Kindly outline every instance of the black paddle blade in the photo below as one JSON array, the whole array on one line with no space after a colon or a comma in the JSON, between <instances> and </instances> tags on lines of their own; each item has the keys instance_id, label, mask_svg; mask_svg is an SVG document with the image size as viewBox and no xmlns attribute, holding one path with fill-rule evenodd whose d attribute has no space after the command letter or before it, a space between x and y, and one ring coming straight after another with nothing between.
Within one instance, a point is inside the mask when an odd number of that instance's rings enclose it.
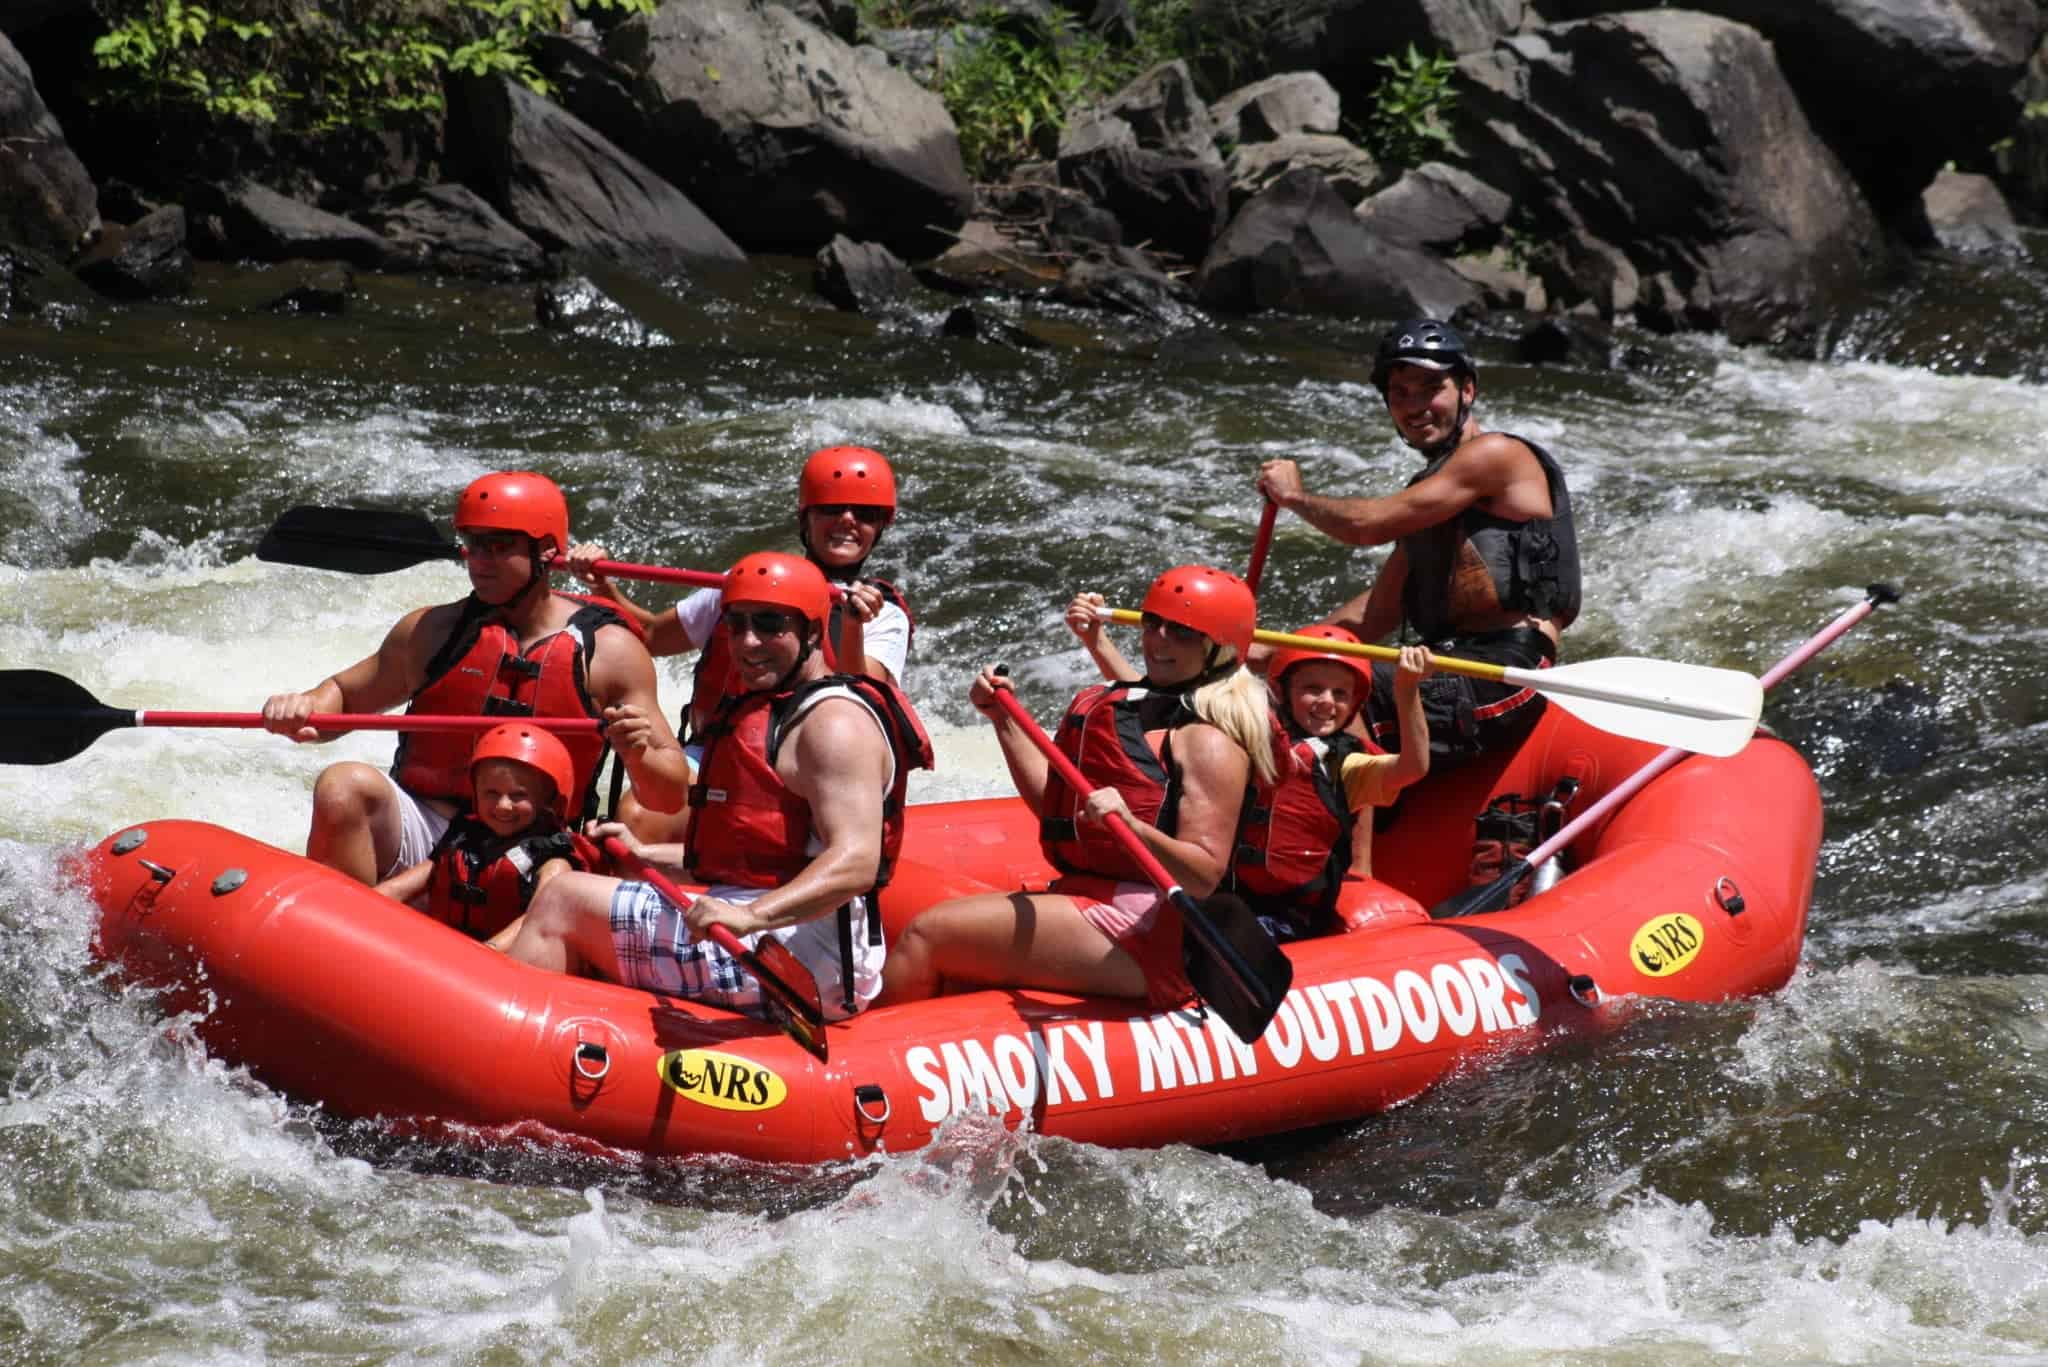
<instances>
[{"instance_id":1,"label":"black paddle blade","mask_svg":"<svg viewBox=\"0 0 2048 1367\"><path fill-rule=\"evenodd\" d=\"M1291 987L1293 964L1243 900L1231 894L1217 893L1199 903L1179 888L1172 895L1183 916L1186 972L1201 997L1247 1045L1258 1041Z\"/></svg>"},{"instance_id":2,"label":"black paddle blade","mask_svg":"<svg viewBox=\"0 0 2048 1367\"><path fill-rule=\"evenodd\" d=\"M778 1009L779 1023L793 1039L822 1062L828 1061L822 1004L815 979L787 947L771 937L763 937L756 949L746 957L746 967L757 977L770 1001Z\"/></svg>"},{"instance_id":3,"label":"black paddle blade","mask_svg":"<svg viewBox=\"0 0 2048 1367\"><path fill-rule=\"evenodd\" d=\"M259 560L354 574L384 574L432 561L460 559L460 550L425 517L417 513L337 507L301 506L287 510L267 532L256 551Z\"/></svg>"},{"instance_id":4,"label":"black paddle blade","mask_svg":"<svg viewBox=\"0 0 2048 1367\"><path fill-rule=\"evenodd\" d=\"M1504 869L1503 873L1490 883L1455 894L1432 907L1429 913L1433 919L1445 919L1496 911L1505 907L1513 888L1532 872L1532 865L1525 859L1518 859Z\"/></svg>"},{"instance_id":5,"label":"black paddle blade","mask_svg":"<svg viewBox=\"0 0 2048 1367\"><path fill-rule=\"evenodd\" d=\"M65 676L42 670L0 670L0 764L49 765L74 757L108 731L135 726L135 713L102 705L90 692Z\"/></svg>"}]
</instances>

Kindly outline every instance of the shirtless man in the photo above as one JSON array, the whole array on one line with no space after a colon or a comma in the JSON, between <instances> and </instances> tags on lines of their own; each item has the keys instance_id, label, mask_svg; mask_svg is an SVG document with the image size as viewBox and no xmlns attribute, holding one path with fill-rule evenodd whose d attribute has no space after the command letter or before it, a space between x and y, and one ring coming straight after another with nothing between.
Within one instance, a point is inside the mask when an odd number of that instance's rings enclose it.
<instances>
[{"instance_id":1,"label":"shirtless man","mask_svg":"<svg viewBox=\"0 0 2048 1367\"><path fill-rule=\"evenodd\" d=\"M384 711L411 700L411 711L432 714L602 716L605 735L563 735L575 765L568 815L572 822L594 813L596 772L607 748L620 754L641 803L658 811L683 807L690 774L680 746L659 710L653 662L635 630L608 607L550 590L549 568L569 545L567 501L552 480L526 471L490 474L470 483L459 499L455 522L473 592L462 601L417 609L396 622L376 651L302 692L274 694L262 707L267 729L302 742L330 739L305 723L315 713ZM466 733L405 733L389 773L353 760L327 766L316 781L307 856L369 885L430 858L448 823L470 796L469 761L477 736Z\"/></svg>"},{"instance_id":2,"label":"shirtless man","mask_svg":"<svg viewBox=\"0 0 2048 1367\"><path fill-rule=\"evenodd\" d=\"M1581 600L1579 559L1569 494L1562 471L1548 453L1527 439L1483 430L1473 413L1478 372L1463 338L1443 322L1424 319L1399 323L1381 339L1372 371L1398 433L1427 463L1402 491L1380 498L1323 496L1306 492L1295 461L1269 460L1258 475L1261 492L1337 540L1363 546L1395 543L1375 583L1326 619L1371 642L1401 631L1439 655L1534 669L1556 661L1560 633L1577 617ZM1423 684L1433 760L1454 764L1483 751L1511 748L1533 729L1546 703L1536 691L1439 673ZM1393 702L1393 667L1377 663L1364 717L1376 742L1398 749L1400 730Z\"/></svg>"}]
</instances>

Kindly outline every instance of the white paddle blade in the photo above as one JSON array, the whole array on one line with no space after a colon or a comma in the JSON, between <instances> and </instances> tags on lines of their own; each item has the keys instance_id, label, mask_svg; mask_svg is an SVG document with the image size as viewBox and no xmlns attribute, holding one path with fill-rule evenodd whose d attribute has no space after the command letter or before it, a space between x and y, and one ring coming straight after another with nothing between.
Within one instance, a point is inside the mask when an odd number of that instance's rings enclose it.
<instances>
[{"instance_id":1,"label":"white paddle blade","mask_svg":"<svg viewBox=\"0 0 2048 1367\"><path fill-rule=\"evenodd\" d=\"M1533 688L1592 726L1610 733L1711 756L1727 756L1739 752L1752 736L1761 713L1763 690L1760 680L1744 671L1633 657L1614 657L1538 670L1506 669L1502 676L1505 683Z\"/></svg>"}]
</instances>

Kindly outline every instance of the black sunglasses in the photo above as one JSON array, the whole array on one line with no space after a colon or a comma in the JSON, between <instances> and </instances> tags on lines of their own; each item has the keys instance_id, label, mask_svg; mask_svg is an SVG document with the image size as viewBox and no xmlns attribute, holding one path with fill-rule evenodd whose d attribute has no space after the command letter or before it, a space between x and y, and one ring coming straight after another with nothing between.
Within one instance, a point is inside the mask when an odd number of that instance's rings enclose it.
<instances>
[{"instance_id":1,"label":"black sunglasses","mask_svg":"<svg viewBox=\"0 0 2048 1367\"><path fill-rule=\"evenodd\" d=\"M749 628L758 639L764 640L799 631L804 619L796 613L774 610L726 609L722 615L723 622L729 633L736 637Z\"/></svg>"},{"instance_id":2,"label":"black sunglasses","mask_svg":"<svg viewBox=\"0 0 2048 1367\"><path fill-rule=\"evenodd\" d=\"M877 505L831 503L831 504L811 504L808 511L834 520L843 515L850 514L860 523L867 526L878 526L886 522L890 509Z\"/></svg>"},{"instance_id":3,"label":"black sunglasses","mask_svg":"<svg viewBox=\"0 0 2048 1367\"><path fill-rule=\"evenodd\" d=\"M1181 645L1191 645L1207 639L1206 634L1195 628L1169 621L1156 613L1146 612L1141 614L1142 629L1163 631L1172 642Z\"/></svg>"}]
</instances>

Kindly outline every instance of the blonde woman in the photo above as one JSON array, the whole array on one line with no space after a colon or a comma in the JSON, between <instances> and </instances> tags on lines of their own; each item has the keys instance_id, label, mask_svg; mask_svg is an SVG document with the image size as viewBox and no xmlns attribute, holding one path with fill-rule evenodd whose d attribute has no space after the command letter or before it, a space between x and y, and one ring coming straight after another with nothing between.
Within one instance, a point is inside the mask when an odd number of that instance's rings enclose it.
<instances>
[{"instance_id":1,"label":"blonde woman","mask_svg":"<svg viewBox=\"0 0 2048 1367\"><path fill-rule=\"evenodd\" d=\"M1046 892L978 895L937 904L918 916L889 949L880 1004L915 1000L951 987L1022 986L1145 999L1155 1006L1181 1005L1194 995L1182 966L1180 913L1145 876L1106 823L1118 813L1179 885L1198 900L1214 891L1228 874L1247 785L1276 779L1268 690L1242 663L1254 633L1254 597L1242 579L1218 569L1190 564L1159 575L1142 601L1143 678L1089 687L1075 698L1056 733L1059 746L1096 788L1075 793L1054 773L1029 735L995 701L1009 680L985 668L970 689L970 701L993 722L1019 794L1040 819L1042 847L1062 876Z\"/></svg>"}]
</instances>

